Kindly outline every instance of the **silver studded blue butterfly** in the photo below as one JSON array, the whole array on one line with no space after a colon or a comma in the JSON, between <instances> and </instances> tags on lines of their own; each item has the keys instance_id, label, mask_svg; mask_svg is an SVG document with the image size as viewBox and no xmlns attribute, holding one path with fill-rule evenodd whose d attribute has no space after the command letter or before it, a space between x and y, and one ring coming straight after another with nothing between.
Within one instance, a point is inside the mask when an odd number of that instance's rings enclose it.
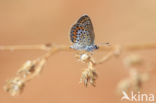
<instances>
[{"instance_id":1,"label":"silver studded blue butterfly","mask_svg":"<svg viewBox=\"0 0 156 103\"><path fill-rule=\"evenodd\" d=\"M71 29L70 36L70 40L72 41L73 45L70 47L77 50L79 50L92 51L96 49L98 49L98 48L94 43L94 39L95 37L93 28L91 20L88 15L82 15L84 16L80 17L76 23L76 24L73 25Z\"/></svg>"}]
</instances>

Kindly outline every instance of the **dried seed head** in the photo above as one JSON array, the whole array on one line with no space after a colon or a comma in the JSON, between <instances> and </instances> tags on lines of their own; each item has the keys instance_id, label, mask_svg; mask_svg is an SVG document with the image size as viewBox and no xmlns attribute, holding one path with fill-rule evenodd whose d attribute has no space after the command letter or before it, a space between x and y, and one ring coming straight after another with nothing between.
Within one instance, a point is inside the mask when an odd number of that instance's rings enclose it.
<instances>
[{"instance_id":1,"label":"dried seed head","mask_svg":"<svg viewBox=\"0 0 156 103\"><path fill-rule=\"evenodd\" d=\"M139 71L138 73L137 69L131 69L130 72L130 78L131 84L133 88L133 90L137 91L140 90L140 89L142 85L141 77Z\"/></svg>"},{"instance_id":2,"label":"dried seed head","mask_svg":"<svg viewBox=\"0 0 156 103\"><path fill-rule=\"evenodd\" d=\"M29 60L25 62L22 67L18 70L16 74L20 76L22 77L20 78L25 78L32 73L33 73L35 67L35 63L32 61Z\"/></svg>"},{"instance_id":3,"label":"dried seed head","mask_svg":"<svg viewBox=\"0 0 156 103\"><path fill-rule=\"evenodd\" d=\"M140 56L136 55L129 55L131 56L127 56L124 60L124 63L126 67L128 67L140 65L143 63L143 60Z\"/></svg>"},{"instance_id":4,"label":"dried seed head","mask_svg":"<svg viewBox=\"0 0 156 103\"><path fill-rule=\"evenodd\" d=\"M117 86L117 91L120 95L121 91L128 91L128 90L130 86L130 82L129 78L127 78L125 79L120 81Z\"/></svg>"},{"instance_id":5,"label":"dried seed head","mask_svg":"<svg viewBox=\"0 0 156 103\"><path fill-rule=\"evenodd\" d=\"M88 84L92 84L91 85L95 86L95 82L97 78L97 74L95 70L96 69L92 69L89 68L85 69L82 73L80 81L82 84L82 81L87 88Z\"/></svg>"},{"instance_id":6,"label":"dried seed head","mask_svg":"<svg viewBox=\"0 0 156 103\"><path fill-rule=\"evenodd\" d=\"M82 54L80 57L80 61L84 62L88 62L90 60L90 56L89 55L85 53L86 54Z\"/></svg>"},{"instance_id":7,"label":"dried seed head","mask_svg":"<svg viewBox=\"0 0 156 103\"><path fill-rule=\"evenodd\" d=\"M4 87L5 91L8 92L13 96L14 96L22 92L24 86L24 82L20 77L16 77L12 79L7 81L6 85Z\"/></svg>"},{"instance_id":8,"label":"dried seed head","mask_svg":"<svg viewBox=\"0 0 156 103\"><path fill-rule=\"evenodd\" d=\"M28 61L23 64L23 65L18 71L15 78L12 79L7 81L7 82L4 88L5 90L5 91L9 92L12 96L16 96L14 95L21 93L22 89L23 91L24 85L27 81L28 81L32 79L40 73L43 68L44 64L45 66L46 60L45 58L40 58L42 59L38 58L40 59L36 59L32 61Z\"/></svg>"},{"instance_id":9,"label":"dried seed head","mask_svg":"<svg viewBox=\"0 0 156 103\"><path fill-rule=\"evenodd\" d=\"M133 85L134 89L134 90L138 91L141 87L143 83L144 82L148 80L149 78L149 74L147 72L143 73L141 73L135 69L131 69L130 72L131 84Z\"/></svg>"}]
</instances>

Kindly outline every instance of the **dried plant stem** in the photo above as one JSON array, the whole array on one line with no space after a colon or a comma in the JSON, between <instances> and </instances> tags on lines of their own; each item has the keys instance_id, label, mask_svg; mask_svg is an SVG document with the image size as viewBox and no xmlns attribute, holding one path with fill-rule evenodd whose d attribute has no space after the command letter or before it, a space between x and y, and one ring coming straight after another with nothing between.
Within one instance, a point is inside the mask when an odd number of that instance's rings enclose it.
<instances>
[{"instance_id":1,"label":"dried plant stem","mask_svg":"<svg viewBox=\"0 0 156 103\"><path fill-rule=\"evenodd\" d=\"M156 49L156 43L145 43L147 44L143 43L145 44L140 44L130 45L126 45L124 48L125 50L130 51L135 50L139 50L152 49Z\"/></svg>"},{"instance_id":2,"label":"dried plant stem","mask_svg":"<svg viewBox=\"0 0 156 103\"><path fill-rule=\"evenodd\" d=\"M50 48L47 46L42 44L40 45L12 45L4 46L0 46L0 50L47 50Z\"/></svg>"},{"instance_id":3,"label":"dried plant stem","mask_svg":"<svg viewBox=\"0 0 156 103\"><path fill-rule=\"evenodd\" d=\"M98 50L96 51L103 51L108 52L107 54L98 61L95 61L93 57L92 53L84 51L78 51L70 48L70 46L51 44L33 45L20 45L0 46L0 50L8 50L12 51L17 50L43 50L47 52L43 55L33 60L29 60L24 63L22 67L18 70L14 78L8 80L5 86L5 90L11 94L13 96L21 92L27 82L37 76L41 72L49 57L55 54L56 53L63 51L74 52L79 52L79 57L78 57L82 63L86 63L88 66L82 73L81 80L85 85L86 86L89 84L95 86L95 82L97 78L98 75L97 75L95 67L96 65L101 64L110 59L114 56L119 56L121 53L121 51L143 50L156 49L156 43L153 43L149 44L143 44L125 45L126 46L118 45L107 46L105 45L100 45Z\"/></svg>"},{"instance_id":4,"label":"dried plant stem","mask_svg":"<svg viewBox=\"0 0 156 103\"><path fill-rule=\"evenodd\" d=\"M112 56L113 58L114 53L113 52L109 52L108 54L103 57L103 58L93 64L96 65L104 63L102 62L108 61Z\"/></svg>"},{"instance_id":5,"label":"dried plant stem","mask_svg":"<svg viewBox=\"0 0 156 103\"><path fill-rule=\"evenodd\" d=\"M74 51L68 47L71 47L67 45L65 46L60 45L46 44L41 44L39 45L14 45L2 46L1 44L0 49L1 50L46 50L46 51L50 49L55 48L60 49L60 51ZM156 43L146 43L142 44L138 44L124 45L125 46L119 45L121 46L123 50L129 51L136 50L152 49L156 49ZM114 49L117 45L108 46L104 45L99 45L99 51L104 51L102 50L106 51L110 51L114 50Z\"/></svg>"}]
</instances>

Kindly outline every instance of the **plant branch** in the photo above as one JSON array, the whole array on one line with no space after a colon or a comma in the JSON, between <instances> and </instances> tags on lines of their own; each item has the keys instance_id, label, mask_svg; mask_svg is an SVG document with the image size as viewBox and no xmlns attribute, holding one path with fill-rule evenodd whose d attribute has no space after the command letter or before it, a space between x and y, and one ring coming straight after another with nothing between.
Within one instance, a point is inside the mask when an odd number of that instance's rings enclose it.
<instances>
[{"instance_id":1,"label":"plant branch","mask_svg":"<svg viewBox=\"0 0 156 103\"><path fill-rule=\"evenodd\" d=\"M71 47L68 45L62 45L64 46L60 45L52 44L49 43L47 44L31 45L11 45L5 46L1 45L0 48L0 50L46 50L46 51L53 48L57 48L61 50L58 51L74 51L68 47ZM123 50L129 51L136 50L152 49L156 49L156 43L146 43L142 44L137 44L123 45L124 46L120 45L121 46ZM99 45L99 51L104 51L102 50L106 51L110 51L112 50L117 46L115 45L109 46L105 45Z\"/></svg>"},{"instance_id":2,"label":"plant branch","mask_svg":"<svg viewBox=\"0 0 156 103\"><path fill-rule=\"evenodd\" d=\"M41 72L49 57L55 54L56 53L63 51L74 52L78 53L79 56L78 57L82 63L86 63L88 66L82 73L81 80L85 85L86 86L89 84L95 86L95 82L98 75L97 75L95 67L96 65L101 64L110 59L114 56L119 56L121 53L121 51L126 51L145 50L156 49L156 43L148 43L144 44L138 44L124 45L126 46L120 45L110 45L112 46L104 45L99 45L99 49L97 51L102 51L108 52L107 54L98 61L95 61L93 57L92 52L80 51L76 51L78 50L71 49L69 45L58 45L50 44L32 45L16 45L0 46L0 50L2 51L7 50L11 51L20 50L43 50L47 52L43 55L33 60L29 60L24 63L22 67L18 70L14 78L8 80L5 86L5 90L14 96L22 91L26 83L30 80L37 76Z\"/></svg>"}]
</instances>

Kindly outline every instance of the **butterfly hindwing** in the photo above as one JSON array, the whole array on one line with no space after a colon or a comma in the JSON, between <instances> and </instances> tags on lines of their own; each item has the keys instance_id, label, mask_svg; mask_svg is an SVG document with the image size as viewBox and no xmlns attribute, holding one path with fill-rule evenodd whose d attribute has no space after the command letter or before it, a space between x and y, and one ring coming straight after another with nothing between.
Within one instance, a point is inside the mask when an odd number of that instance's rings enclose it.
<instances>
[{"instance_id":1,"label":"butterfly hindwing","mask_svg":"<svg viewBox=\"0 0 156 103\"><path fill-rule=\"evenodd\" d=\"M81 45L90 45L91 41L91 36L90 38L89 31L83 26L85 25L80 24L76 24L74 25L73 25L71 29L70 38L73 43L77 43Z\"/></svg>"},{"instance_id":2,"label":"butterfly hindwing","mask_svg":"<svg viewBox=\"0 0 156 103\"><path fill-rule=\"evenodd\" d=\"M91 20L88 15L84 15L80 17L76 23L76 24L73 25L70 32L70 40L72 41L73 45L70 47L77 50L81 50L92 51L95 49L97 49L97 47L94 43L94 39L95 37L93 27Z\"/></svg>"},{"instance_id":3,"label":"butterfly hindwing","mask_svg":"<svg viewBox=\"0 0 156 103\"><path fill-rule=\"evenodd\" d=\"M89 32L90 37L91 35L91 40L93 44L94 42L94 40L95 36L92 23L90 17L88 15L84 15L82 16L78 19L77 23L79 23L85 26L86 30L87 28Z\"/></svg>"}]
</instances>

